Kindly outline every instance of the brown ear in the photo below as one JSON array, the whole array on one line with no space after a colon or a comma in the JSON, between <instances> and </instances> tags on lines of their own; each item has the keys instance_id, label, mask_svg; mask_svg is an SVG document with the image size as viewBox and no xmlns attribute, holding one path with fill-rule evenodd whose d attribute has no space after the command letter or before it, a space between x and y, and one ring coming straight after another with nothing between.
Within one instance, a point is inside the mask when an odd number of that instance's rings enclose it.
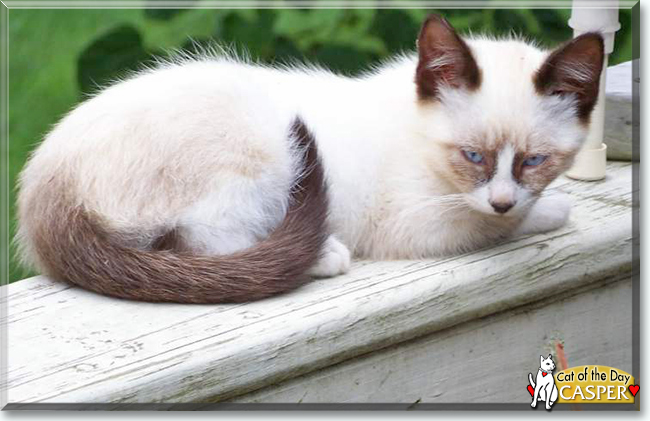
<instances>
[{"instance_id":1,"label":"brown ear","mask_svg":"<svg viewBox=\"0 0 650 421\"><path fill-rule=\"evenodd\" d=\"M545 62L535 74L534 79L536 90L543 95L574 95L578 102L577 106L578 116L583 122L588 122L591 113L596 103L598 97L600 77L603 65L604 55L604 45L602 36L598 33L586 33L575 38L551 53Z\"/></svg>"},{"instance_id":2,"label":"brown ear","mask_svg":"<svg viewBox=\"0 0 650 421\"><path fill-rule=\"evenodd\" d=\"M468 46L457 34L448 22L439 15L430 15L424 23L420 32L418 40L418 46L419 60L416 72L416 82L419 98L424 99L435 99L441 86L445 85L457 88L463 88L471 90L477 89L481 82L481 74Z\"/></svg>"}]
</instances>

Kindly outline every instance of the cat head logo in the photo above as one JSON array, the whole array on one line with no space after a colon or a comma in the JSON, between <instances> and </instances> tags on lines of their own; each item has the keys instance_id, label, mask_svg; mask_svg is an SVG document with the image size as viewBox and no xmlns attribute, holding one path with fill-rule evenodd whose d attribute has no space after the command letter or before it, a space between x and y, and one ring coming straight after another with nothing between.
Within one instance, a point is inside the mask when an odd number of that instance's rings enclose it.
<instances>
[{"instance_id":1,"label":"cat head logo","mask_svg":"<svg viewBox=\"0 0 650 421\"><path fill-rule=\"evenodd\" d=\"M535 378L534 379L531 372L528 376L530 384L526 387L532 396L531 408L535 408L538 401L544 401L546 410L551 410L552 405L554 404L558 397L558 390L555 383L555 379L552 373L555 368L555 364L552 359L552 355L549 354L547 358L540 356L540 367Z\"/></svg>"}]
</instances>

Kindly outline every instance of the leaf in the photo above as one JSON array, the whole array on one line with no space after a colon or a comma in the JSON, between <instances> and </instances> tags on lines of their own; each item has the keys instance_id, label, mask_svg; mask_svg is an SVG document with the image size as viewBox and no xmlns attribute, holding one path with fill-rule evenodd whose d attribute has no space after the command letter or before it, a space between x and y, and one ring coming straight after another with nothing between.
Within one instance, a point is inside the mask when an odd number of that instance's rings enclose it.
<instances>
[{"instance_id":1,"label":"leaf","mask_svg":"<svg viewBox=\"0 0 650 421\"><path fill-rule=\"evenodd\" d=\"M415 47L415 42L419 33L420 24L415 23L411 17L404 11L398 10L382 10L376 15L370 31L383 41L386 48L385 51L413 50Z\"/></svg>"},{"instance_id":2,"label":"leaf","mask_svg":"<svg viewBox=\"0 0 650 421\"><path fill-rule=\"evenodd\" d=\"M179 14L187 10L188 9L162 9L148 8L144 10L144 16L150 19L162 21L166 21L170 20Z\"/></svg>"},{"instance_id":3,"label":"leaf","mask_svg":"<svg viewBox=\"0 0 650 421\"><path fill-rule=\"evenodd\" d=\"M372 60L369 54L360 52L350 47L331 45L327 45L319 48L308 58L330 69L347 74L354 74L363 69L368 68L368 62Z\"/></svg>"},{"instance_id":4,"label":"leaf","mask_svg":"<svg viewBox=\"0 0 650 421\"><path fill-rule=\"evenodd\" d=\"M521 17L523 25L523 29L527 29L530 32L537 34L541 33L541 28L534 14L531 10L527 9L514 9L513 12Z\"/></svg>"},{"instance_id":5,"label":"leaf","mask_svg":"<svg viewBox=\"0 0 650 421\"><path fill-rule=\"evenodd\" d=\"M429 15L435 12L434 10L430 9L405 9L404 11L411 19L413 23L420 27Z\"/></svg>"},{"instance_id":6,"label":"leaf","mask_svg":"<svg viewBox=\"0 0 650 421\"><path fill-rule=\"evenodd\" d=\"M142 62L150 58L150 54L145 51L140 34L133 26L123 25L115 28L95 40L81 52L77 60L77 80L82 92L87 93L94 91L98 85L103 85L123 75L129 71L136 70Z\"/></svg>"},{"instance_id":7,"label":"leaf","mask_svg":"<svg viewBox=\"0 0 650 421\"><path fill-rule=\"evenodd\" d=\"M540 43L547 47L554 47L559 43L569 39L572 37L572 30L568 25L568 17L571 13L564 10L541 9L536 11L535 15L540 26L543 29L536 39L542 42Z\"/></svg>"},{"instance_id":8,"label":"leaf","mask_svg":"<svg viewBox=\"0 0 650 421\"><path fill-rule=\"evenodd\" d=\"M349 9L347 12L355 27L363 31L369 31L374 21L375 17L381 10L369 9Z\"/></svg>"},{"instance_id":9,"label":"leaf","mask_svg":"<svg viewBox=\"0 0 650 421\"><path fill-rule=\"evenodd\" d=\"M273 31L274 33L288 37L294 37L306 32L313 31L314 27L312 23L312 20L305 11L294 9L279 10L279 12L273 26Z\"/></svg>"},{"instance_id":10,"label":"leaf","mask_svg":"<svg viewBox=\"0 0 650 421\"><path fill-rule=\"evenodd\" d=\"M274 44L276 37L273 33L272 29L275 16L273 10L264 9L256 11L256 15L227 14L220 22L215 32L217 41L222 44L227 44L235 46L237 50L249 52L255 57L263 59L273 58L274 54Z\"/></svg>"},{"instance_id":11,"label":"leaf","mask_svg":"<svg viewBox=\"0 0 650 421\"><path fill-rule=\"evenodd\" d=\"M330 37L334 36L344 27L346 15L351 11L342 9L326 9L306 10L288 9L277 11L277 18L273 26L273 32L278 35L283 36L294 41L303 51L306 51L316 44L326 42Z\"/></svg>"},{"instance_id":12,"label":"leaf","mask_svg":"<svg viewBox=\"0 0 650 421\"><path fill-rule=\"evenodd\" d=\"M145 6L152 6L154 7L144 9L144 13L145 17L150 19L162 21L167 21L173 19L177 15L188 10L187 8L183 9L156 8L158 2L154 0L145 0ZM192 1L186 1L185 4L190 6L198 0Z\"/></svg>"}]
</instances>

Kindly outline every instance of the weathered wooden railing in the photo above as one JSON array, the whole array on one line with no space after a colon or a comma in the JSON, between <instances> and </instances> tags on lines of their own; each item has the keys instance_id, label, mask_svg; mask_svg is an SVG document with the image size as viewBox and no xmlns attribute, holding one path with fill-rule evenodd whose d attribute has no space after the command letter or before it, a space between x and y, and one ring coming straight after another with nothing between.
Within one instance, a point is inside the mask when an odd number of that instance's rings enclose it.
<instances>
[{"instance_id":1,"label":"weathered wooden railing","mask_svg":"<svg viewBox=\"0 0 650 421\"><path fill-rule=\"evenodd\" d=\"M80 407L101 408L103 404L141 408L167 408L193 402L193 408L215 402L304 404L332 402L347 403L449 404L464 402L528 405L527 373L536 371L540 353L551 351L557 342L563 342L570 365L601 364L632 372L632 273L636 263L632 257L632 166L630 162L609 162L605 181L586 183L562 177L552 187L574 196L575 204L569 225L555 232L513 240L496 247L442 260L380 262L357 261L348 275L312 283L293 293L249 304L229 305L181 305L137 303L100 296L38 276L3 287L2 295L8 339L8 408ZM629 63L609 70L607 99L616 105L609 108L606 138L614 158L631 158L631 77Z\"/></svg>"}]
</instances>

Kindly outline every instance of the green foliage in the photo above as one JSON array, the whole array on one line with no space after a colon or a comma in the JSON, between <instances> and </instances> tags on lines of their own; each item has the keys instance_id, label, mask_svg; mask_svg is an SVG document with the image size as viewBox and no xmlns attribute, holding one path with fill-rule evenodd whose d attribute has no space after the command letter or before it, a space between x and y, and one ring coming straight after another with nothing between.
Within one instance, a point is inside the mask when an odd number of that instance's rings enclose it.
<instances>
[{"instance_id":1,"label":"green foliage","mask_svg":"<svg viewBox=\"0 0 650 421\"><path fill-rule=\"evenodd\" d=\"M77 61L77 80L82 92L89 92L110 82L117 76L121 76L124 72L137 70L141 63L147 60L149 56L143 47L141 34L131 25L120 25L92 42L88 47L81 52ZM105 59L110 56L110 60Z\"/></svg>"},{"instance_id":2,"label":"green foliage","mask_svg":"<svg viewBox=\"0 0 650 421\"><path fill-rule=\"evenodd\" d=\"M192 9L56 10L12 9L9 20L10 92L9 100L10 178L12 185L29 152L55 122L88 93L138 67L155 57L165 57L168 49L181 48L191 51L195 45L208 45L214 42L231 46L264 62L284 62L296 59L319 63L342 73L354 74L398 52L413 50L417 33L422 21L433 10L415 9L264 9L256 10ZM551 46L571 37L571 31L567 24L570 10L497 9L457 10L437 10L462 33L484 33L496 35L518 34L538 41L541 45ZM621 11L622 28L617 34L617 48L610 60L611 64L629 60L632 53L630 10ZM29 275L13 261L10 270L10 280L17 280ZM15 225L12 217L11 222L12 233Z\"/></svg>"}]
</instances>

